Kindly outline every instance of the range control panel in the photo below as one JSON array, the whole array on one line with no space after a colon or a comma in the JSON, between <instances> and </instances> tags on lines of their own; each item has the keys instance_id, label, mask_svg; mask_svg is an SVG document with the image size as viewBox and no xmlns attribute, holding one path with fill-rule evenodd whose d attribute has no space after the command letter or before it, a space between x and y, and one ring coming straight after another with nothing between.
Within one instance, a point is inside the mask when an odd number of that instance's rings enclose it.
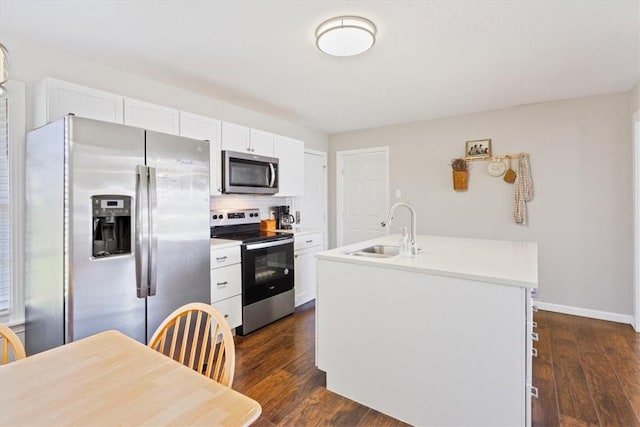
<instances>
[{"instance_id":1,"label":"range control panel","mask_svg":"<svg viewBox=\"0 0 640 427\"><path fill-rule=\"evenodd\" d=\"M211 211L210 220L210 226L238 225L243 224L251 224L260 222L260 215L258 209L232 210L223 210L217 210Z\"/></svg>"}]
</instances>

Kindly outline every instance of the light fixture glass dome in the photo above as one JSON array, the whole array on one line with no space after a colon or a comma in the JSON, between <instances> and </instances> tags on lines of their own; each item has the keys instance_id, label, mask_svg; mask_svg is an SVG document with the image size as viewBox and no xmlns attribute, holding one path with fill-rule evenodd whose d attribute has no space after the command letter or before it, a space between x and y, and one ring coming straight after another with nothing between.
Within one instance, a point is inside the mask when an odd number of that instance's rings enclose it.
<instances>
[{"instance_id":1,"label":"light fixture glass dome","mask_svg":"<svg viewBox=\"0 0 640 427\"><path fill-rule=\"evenodd\" d=\"M335 56L351 56L360 54L370 49L375 43L375 38L377 30L375 25L370 21L364 18L355 16L340 16L323 22L318 27L316 31L316 43L318 48L325 53Z\"/></svg>"}]
</instances>

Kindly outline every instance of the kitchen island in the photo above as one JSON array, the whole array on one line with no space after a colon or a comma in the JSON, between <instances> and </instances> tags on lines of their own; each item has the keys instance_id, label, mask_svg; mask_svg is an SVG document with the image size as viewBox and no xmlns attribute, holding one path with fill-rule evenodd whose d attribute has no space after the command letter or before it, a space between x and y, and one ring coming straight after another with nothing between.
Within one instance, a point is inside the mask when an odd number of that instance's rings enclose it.
<instances>
[{"instance_id":1,"label":"kitchen island","mask_svg":"<svg viewBox=\"0 0 640 427\"><path fill-rule=\"evenodd\" d=\"M317 255L316 344L316 364L326 373L328 389L401 420L416 425L475 425L507 426L530 425L531 364L533 330L531 292L538 284L537 243L426 236L417 236L418 255L411 258L393 256L385 258L357 250L376 245L398 245L399 234L323 252Z\"/></svg>"}]
</instances>

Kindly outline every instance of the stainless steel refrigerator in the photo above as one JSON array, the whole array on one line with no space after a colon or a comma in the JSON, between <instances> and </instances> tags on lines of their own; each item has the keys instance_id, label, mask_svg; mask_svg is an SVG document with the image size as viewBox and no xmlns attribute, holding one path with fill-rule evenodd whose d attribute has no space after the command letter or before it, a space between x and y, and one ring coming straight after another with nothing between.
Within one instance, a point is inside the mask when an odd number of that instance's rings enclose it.
<instances>
[{"instance_id":1,"label":"stainless steel refrigerator","mask_svg":"<svg viewBox=\"0 0 640 427\"><path fill-rule=\"evenodd\" d=\"M209 209L209 146L207 142L154 132L138 128L69 116L28 133L26 149L26 322L25 343L29 355L109 329L116 329L145 344L163 319L179 306L191 302L210 302Z\"/></svg>"}]
</instances>

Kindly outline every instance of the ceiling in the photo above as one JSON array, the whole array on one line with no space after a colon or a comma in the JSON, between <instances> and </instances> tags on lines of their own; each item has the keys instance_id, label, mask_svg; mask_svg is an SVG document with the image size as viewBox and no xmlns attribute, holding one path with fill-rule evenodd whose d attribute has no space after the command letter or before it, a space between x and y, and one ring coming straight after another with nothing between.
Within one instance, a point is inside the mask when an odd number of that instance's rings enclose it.
<instances>
[{"instance_id":1,"label":"ceiling","mask_svg":"<svg viewBox=\"0 0 640 427\"><path fill-rule=\"evenodd\" d=\"M640 79L640 1L206 1L29 1L0 0L0 36L11 35L63 50L146 77L301 124L328 133L436 118L539 102L630 90ZM315 47L314 31L323 20L340 15L360 15L373 21L379 30L375 47L361 56L347 58L329 57Z\"/></svg>"}]
</instances>

